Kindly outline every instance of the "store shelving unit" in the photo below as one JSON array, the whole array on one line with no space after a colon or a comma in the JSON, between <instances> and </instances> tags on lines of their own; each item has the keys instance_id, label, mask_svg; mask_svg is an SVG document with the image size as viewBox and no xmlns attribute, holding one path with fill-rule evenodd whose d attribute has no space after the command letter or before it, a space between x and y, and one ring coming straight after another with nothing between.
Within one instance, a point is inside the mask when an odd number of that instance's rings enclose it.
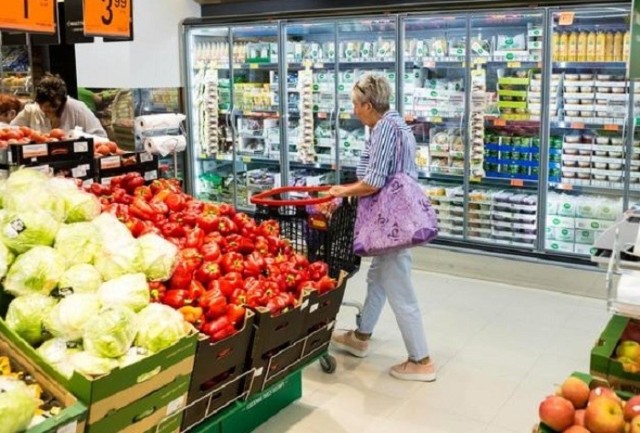
<instances>
[{"instance_id":1,"label":"store shelving unit","mask_svg":"<svg viewBox=\"0 0 640 433\"><path fill-rule=\"evenodd\" d=\"M219 125L227 125L227 153L199 160L194 151L192 181L187 183L193 193L200 195L201 179L217 175L221 184L235 185L234 194L212 196L246 207L242 169L260 169L264 188L285 184L310 184L344 182L353 179L358 159L369 133L352 113L351 88L364 72L384 74L393 86L392 104L412 127L418 143L416 159L420 179L439 212L441 231L440 241L520 254L561 255L570 260L586 260L601 229L585 228L594 219L604 226L640 197L640 149L640 132L635 132L634 119L638 114L634 83L625 81L629 10L628 4L602 6L558 7L466 12L421 13L417 12L355 17L327 17L212 26L193 24L186 27L187 58L191 64L198 64L198 44L216 41L206 32L219 31L228 35L227 67L219 76L230 79L228 107L220 107ZM271 97L272 107L241 104L237 95L242 86L235 77L244 67ZM236 131L238 118L257 123L252 141L272 138L270 152L244 152L246 137ZM238 58L243 43L266 44L277 51L278 60L264 57L264 62ZM189 89L199 81L191 73Z\"/></svg>"}]
</instances>

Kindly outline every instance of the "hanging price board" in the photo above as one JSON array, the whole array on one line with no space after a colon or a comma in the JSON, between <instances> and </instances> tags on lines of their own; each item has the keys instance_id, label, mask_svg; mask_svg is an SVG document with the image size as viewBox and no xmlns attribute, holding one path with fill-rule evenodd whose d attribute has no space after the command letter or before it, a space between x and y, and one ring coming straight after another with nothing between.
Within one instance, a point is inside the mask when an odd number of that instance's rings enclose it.
<instances>
[{"instance_id":1,"label":"hanging price board","mask_svg":"<svg viewBox=\"0 0 640 433\"><path fill-rule=\"evenodd\" d=\"M559 20L558 24L562 26L565 26L572 25L574 21L575 16L575 12L561 12L559 15Z\"/></svg>"},{"instance_id":2,"label":"hanging price board","mask_svg":"<svg viewBox=\"0 0 640 433\"><path fill-rule=\"evenodd\" d=\"M132 33L132 0L84 0L84 34L87 36L96 36L122 38L130 38Z\"/></svg>"},{"instance_id":3,"label":"hanging price board","mask_svg":"<svg viewBox=\"0 0 640 433\"><path fill-rule=\"evenodd\" d=\"M56 12L57 4L57 0L2 0L2 5L0 8L0 29L9 30L15 30L27 32L52 34L56 33L56 20L57 16Z\"/></svg>"},{"instance_id":4,"label":"hanging price board","mask_svg":"<svg viewBox=\"0 0 640 433\"><path fill-rule=\"evenodd\" d=\"M521 179L511 179L510 184L511 186L518 187L523 187L524 185L524 181Z\"/></svg>"},{"instance_id":5,"label":"hanging price board","mask_svg":"<svg viewBox=\"0 0 640 433\"><path fill-rule=\"evenodd\" d=\"M614 124L608 124L604 125L604 130L609 131L617 131L619 130L619 126Z\"/></svg>"}]
</instances>

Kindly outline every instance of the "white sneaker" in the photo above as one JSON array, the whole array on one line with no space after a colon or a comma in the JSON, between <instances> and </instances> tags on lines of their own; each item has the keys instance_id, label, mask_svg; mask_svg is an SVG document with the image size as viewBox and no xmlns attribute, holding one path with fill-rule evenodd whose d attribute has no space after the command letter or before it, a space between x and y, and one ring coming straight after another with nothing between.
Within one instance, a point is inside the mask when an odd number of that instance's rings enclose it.
<instances>
[{"instance_id":1,"label":"white sneaker","mask_svg":"<svg viewBox=\"0 0 640 433\"><path fill-rule=\"evenodd\" d=\"M389 371L390 375L395 378L401 380L415 381L432 382L436 380L436 369L435 365L431 360L426 364L417 363L410 360L408 360L400 364L393 366Z\"/></svg>"},{"instance_id":2,"label":"white sneaker","mask_svg":"<svg viewBox=\"0 0 640 433\"><path fill-rule=\"evenodd\" d=\"M369 342L360 340L355 335L355 331L347 331L347 332L332 335L331 344L336 348L357 357L362 358L367 357L369 350Z\"/></svg>"}]
</instances>

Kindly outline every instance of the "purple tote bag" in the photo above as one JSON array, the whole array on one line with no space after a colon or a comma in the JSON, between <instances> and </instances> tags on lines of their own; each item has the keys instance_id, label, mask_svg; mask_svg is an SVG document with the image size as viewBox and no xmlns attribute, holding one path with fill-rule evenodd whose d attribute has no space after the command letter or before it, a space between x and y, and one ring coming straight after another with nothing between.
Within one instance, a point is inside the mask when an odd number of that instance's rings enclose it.
<instances>
[{"instance_id":1,"label":"purple tote bag","mask_svg":"<svg viewBox=\"0 0 640 433\"><path fill-rule=\"evenodd\" d=\"M359 198L353 245L355 254L362 256L378 256L414 246L425 244L433 240L438 234L436 213L420 185L409 175L404 172L402 161L400 170L388 178L385 186L373 195ZM402 151L397 157L400 161L404 160Z\"/></svg>"}]
</instances>

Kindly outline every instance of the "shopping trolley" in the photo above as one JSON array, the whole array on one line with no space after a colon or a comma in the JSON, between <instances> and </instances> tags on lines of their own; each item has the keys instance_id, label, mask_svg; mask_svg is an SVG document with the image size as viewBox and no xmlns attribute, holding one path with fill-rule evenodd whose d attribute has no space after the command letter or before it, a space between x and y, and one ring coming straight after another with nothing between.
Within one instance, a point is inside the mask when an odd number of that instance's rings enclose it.
<instances>
[{"instance_id":1,"label":"shopping trolley","mask_svg":"<svg viewBox=\"0 0 640 433\"><path fill-rule=\"evenodd\" d=\"M320 260L327 263L330 277L338 279L343 271L348 279L354 275L360 268L360 257L353 253L353 239L357 204L354 198L337 199L330 196L318 196L318 194L329 191L330 186L318 186L314 187L283 187L270 190L255 195L249 200L257 206L254 218L259 222L272 219L279 222L281 235L290 241L294 250L307 256L310 261ZM336 367L336 359L327 353L318 358L323 371L330 373L334 372ZM343 306L357 308L356 321L359 325L362 306L357 302L342 302Z\"/></svg>"}]
</instances>

